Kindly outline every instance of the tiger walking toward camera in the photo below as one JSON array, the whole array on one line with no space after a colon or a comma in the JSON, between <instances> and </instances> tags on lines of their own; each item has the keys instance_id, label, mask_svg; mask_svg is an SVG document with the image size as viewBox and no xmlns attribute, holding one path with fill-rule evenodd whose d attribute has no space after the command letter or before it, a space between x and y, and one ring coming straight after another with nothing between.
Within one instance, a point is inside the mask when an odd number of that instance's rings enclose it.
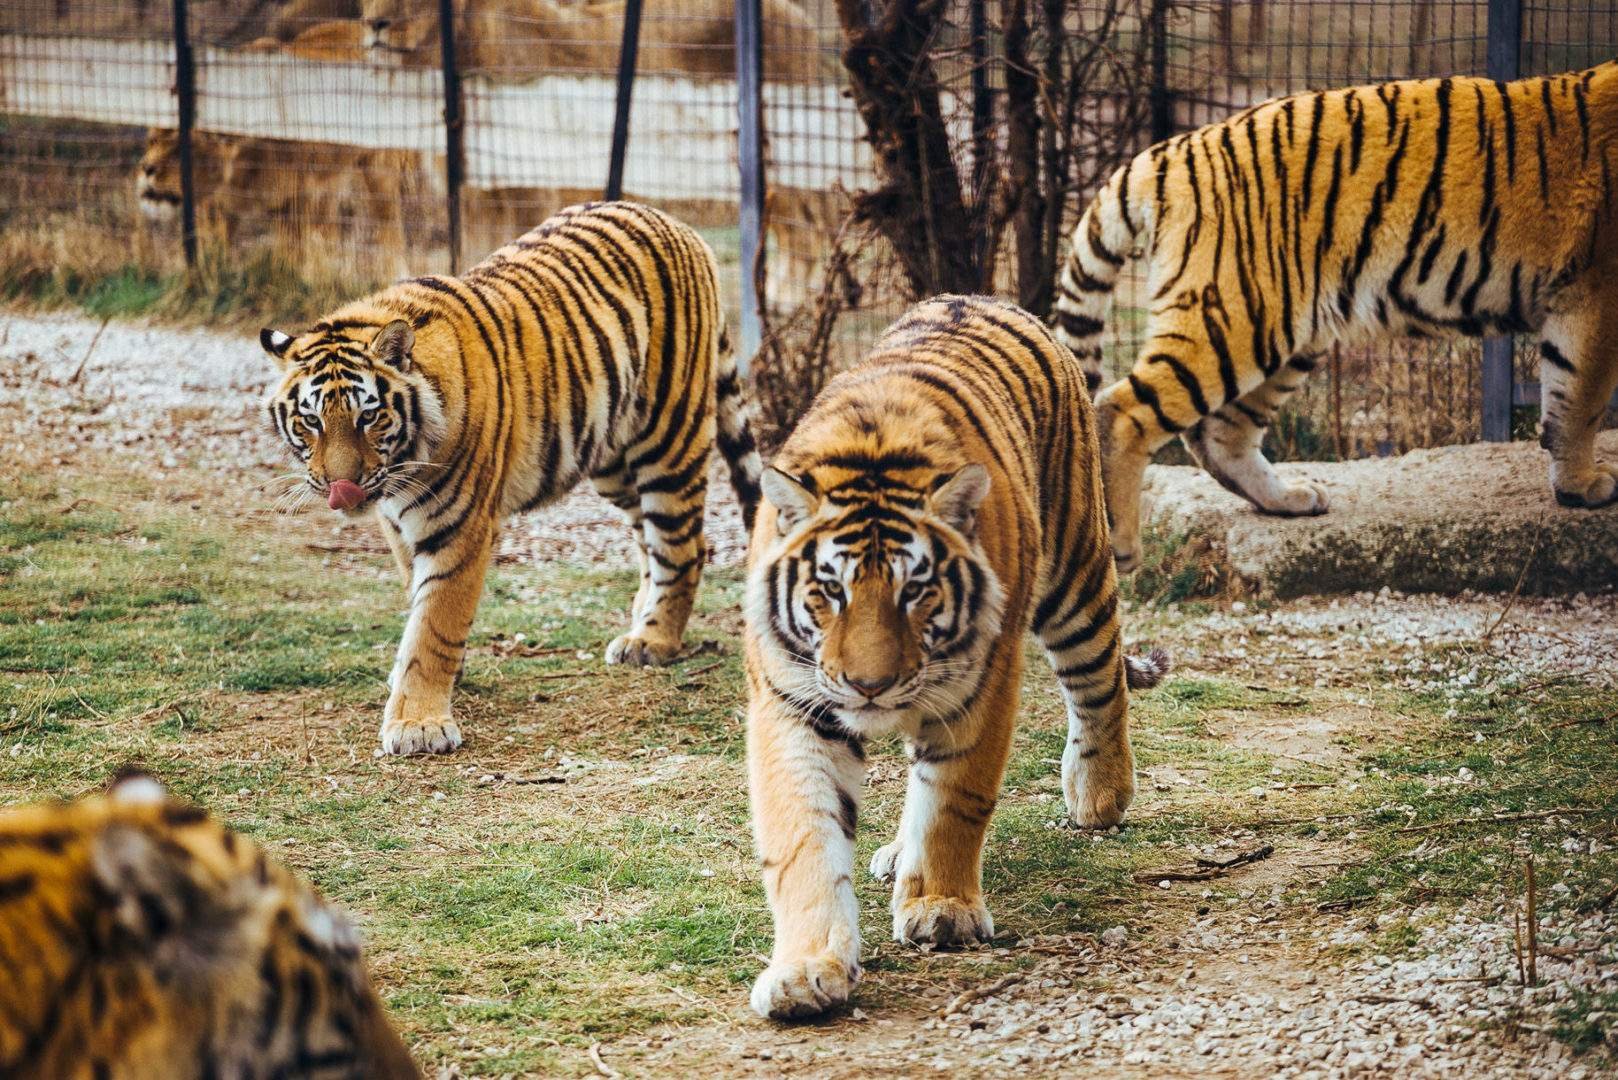
<instances>
[{"instance_id":1,"label":"tiger walking toward camera","mask_svg":"<svg viewBox=\"0 0 1618 1080\"><path fill-rule=\"evenodd\" d=\"M1412 81L1303 94L1273 101L1151 147L1115 173L1080 219L1060 284L1055 327L1099 387L1104 323L1114 285L1135 248L1144 247L1150 300L1147 340L1130 375L1097 397L1106 493L1120 571L1130 572L1140 559L1139 500L1143 471L1151 453L1176 434L1215 480L1268 514L1306 515L1326 512L1325 491L1283 480L1260 451L1266 427L1331 345L1406 335L1534 334L1541 346L1543 436L1555 498L1563 506L1591 508L1618 502L1618 465L1595 460L1594 443L1618 370L1618 60L1586 71L1501 84L1471 77Z\"/></svg>"},{"instance_id":2,"label":"tiger walking toward camera","mask_svg":"<svg viewBox=\"0 0 1618 1080\"><path fill-rule=\"evenodd\" d=\"M745 606L751 810L776 932L772 961L753 986L752 1007L770 1017L810 1016L845 1002L860 974L858 916L852 861L867 739L898 732L908 744L911 774L898 836L873 860L872 873L893 880L893 934L900 941L946 945L988 940L994 929L981 890L981 851L1006 764L1020 688L1024 632L1032 629L1046 649L1066 700L1069 728L1061 775L1068 812L1081 827L1118 823L1133 797L1133 764L1128 735L1128 688L1154 686L1167 669L1161 652L1143 661L1124 656L1118 623L1116 582L1101 494L1095 427L1082 369L1036 319L1009 304L986 298L940 297L917 306L884 334L865 363L831 380L762 477L766 503L753 530Z\"/></svg>"},{"instance_id":3,"label":"tiger walking toward camera","mask_svg":"<svg viewBox=\"0 0 1618 1080\"><path fill-rule=\"evenodd\" d=\"M386 753L449 752L462 741L449 700L502 518L553 502L585 477L624 513L640 553L640 580L628 631L607 646L607 663L664 665L678 656L705 560L704 511L711 449L717 441L750 525L761 472L722 315L713 252L693 230L660 211L632 203L599 203L566 209L459 277L419 277L347 305L294 336L266 329L260 340L285 373L267 401L271 421L307 470L299 491L349 515L373 510L409 587L410 611L392 675L380 739Z\"/></svg>"}]
</instances>

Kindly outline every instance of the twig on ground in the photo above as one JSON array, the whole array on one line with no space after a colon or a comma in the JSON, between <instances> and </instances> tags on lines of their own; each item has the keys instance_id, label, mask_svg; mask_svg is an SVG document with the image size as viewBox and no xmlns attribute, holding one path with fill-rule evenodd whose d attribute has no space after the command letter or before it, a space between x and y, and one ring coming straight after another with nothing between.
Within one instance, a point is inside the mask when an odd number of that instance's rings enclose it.
<instances>
[{"instance_id":1,"label":"twig on ground","mask_svg":"<svg viewBox=\"0 0 1618 1080\"><path fill-rule=\"evenodd\" d=\"M1294 696L1276 700L1265 701L1258 703L1265 705L1298 707L1310 704L1309 700ZM1260 684L1243 684L1245 689L1256 692L1271 694L1280 694L1285 692Z\"/></svg>"},{"instance_id":2,"label":"twig on ground","mask_svg":"<svg viewBox=\"0 0 1618 1080\"><path fill-rule=\"evenodd\" d=\"M1581 946L1542 946L1537 948L1536 954L1540 956L1547 956L1557 959L1567 959L1597 950L1599 946L1593 944Z\"/></svg>"},{"instance_id":3,"label":"twig on ground","mask_svg":"<svg viewBox=\"0 0 1618 1080\"><path fill-rule=\"evenodd\" d=\"M1475 818L1458 818L1404 827L1394 831L1404 834L1429 832L1464 825L1500 823L1541 819L1558 816L1578 816L1597 812L1599 808L1589 807L1563 807L1542 811L1501 814Z\"/></svg>"},{"instance_id":4,"label":"twig on ground","mask_svg":"<svg viewBox=\"0 0 1618 1080\"><path fill-rule=\"evenodd\" d=\"M1193 871L1163 871L1138 873L1133 876L1133 880L1141 884L1155 884L1162 881L1179 881L1192 882L1209 880L1220 877L1239 867L1263 860L1274 854L1274 845L1266 844L1251 851L1239 854L1227 860L1208 860L1199 858L1194 861L1200 869Z\"/></svg>"},{"instance_id":5,"label":"twig on ground","mask_svg":"<svg viewBox=\"0 0 1618 1080\"><path fill-rule=\"evenodd\" d=\"M1316 905L1317 912L1323 912L1344 911L1372 900L1375 896L1363 895L1322 902Z\"/></svg>"},{"instance_id":6,"label":"twig on ground","mask_svg":"<svg viewBox=\"0 0 1618 1080\"><path fill-rule=\"evenodd\" d=\"M1532 853L1525 855L1526 900L1526 915L1528 942L1528 977L1530 985L1538 986L1537 969L1538 948L1537 943L1537 909L1536 884Z\"/></svg>"},{"instance_id":7,"label":"twig on ground","mask_svg":"<svg viewBox=\"0 0 1618 1080\"><path fill-rule=\"evenodd\" d=\"M575 670L569 671L537 674L529 677L538 680L554 680L570 678L597 677L605 673L598 670Z\"/></svg>"},{"instance_id":8,"label":"twig on ground","mask_svg":"<svg viewBox=\"0 0 1618 1080\"><path fill-rule=\"evenodd\" d=\"M955 1014L976 1001L996 994L1023 981L1026 977L1024 973L1011 973L987 985L971 988L959 994L941 1011L940 1015L945 1017Z\"/></svg>"},{"instance_id":9,"label":"twig on ground","mask_svg":"<svg viewBox=\"0 0 1618 1080\"><path fill-rule=\"evenodd\" d=\"M1521 923L1520 913L1513 905L1513 946L1519 981L1519 984L1525 986L1527 982L1523 958Z\"/></svg>"},{"instance_id":10,"label":"twig on ground","mask_svg":"<svg viewBox=\"0 0 1618 1080\"><path fill-rule=\"evenodd\" d=\"M1550 729L1557 729L1578 726L1588 724L1604 724L1618 718L1618 713L1612 713L1597 717L1576 719L1549 725Z\"/></svg>"},{"instance_id":11,"label":"twig on ground","mask_svg":"<svg viewBox=\"0 0 1618 1080\"><path fill-rule=\"evenodd\" d=\"M622 1075L606 1064L601 1055L601 1042L596 1042L591 1045L588 1052L591 1060L600 1075L616 1080Z\"/></svg>"},{"instance_id":12,"label":"twig on ground","mask_svg":"<svg viewBox=\"0 0 1618 1080\"><path fill-rule=\"evenodd\" d=\"M1533 543L1520 571L1517 579L1505 605L1494 621L1479 639L1486 645L1513 608L1518 599L1528 571L1536 556L1544 530L1542 526L1535 530Z\"/></svg>"},{"instance_id":13,"label":"twig on ground","mask_svg":"<svg viewBox=\"0 0 1618 1080\"><path fill-rule=\"evenodd\" d=\"M109 313L103 320L93 336L82 359L72 375L66 383L71 386L78 383L83 375L85 368L111 318Z\"/></svg>"},{"instance_id":14,"label":"twig on ground","mask_svg":"<svg viewBox=\"0 0 1618 1080\"><path fill-rule=\"evenodd\" d=\"M1248 852L1241 853L1228 859L1215 859L1211 860L1199 858L1195 860L1196 865L1203 868L1219 870L1227 870L1242 865L1263 860L1273 854L1275 846L1267 844Z\"/></svg>"},{"instance_id":15,"label":"twig on ground","mask_svg":"<svg viewBox=\"0 0 1618 1080\"><path fill-rule=\"evenodd\" d=\"M539 785L562 784L567 782L567 777L556 773L540 774L528 777L516 776L511 776L498 772L483 775L479 778L481 783L491 784L496 783L503 783L515 785Z\"/></svg>"},{"instance_id":16,"label":"twig on ground","mask_svg":"<svg viewBox=\"0 0 1618 1080\"><path fill-rule=\"evenodd\" d=\"M717 661L696 669L682 673L686 681L714 670L722 665L724 661Z\"/></svg>"}]
</instances>

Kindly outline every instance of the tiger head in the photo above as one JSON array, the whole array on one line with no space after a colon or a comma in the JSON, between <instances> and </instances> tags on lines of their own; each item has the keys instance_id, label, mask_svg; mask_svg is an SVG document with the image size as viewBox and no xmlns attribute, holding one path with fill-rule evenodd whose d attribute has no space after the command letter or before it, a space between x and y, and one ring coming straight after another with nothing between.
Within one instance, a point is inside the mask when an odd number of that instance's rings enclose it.
<instances>
[{"instance_id":1,"label":"tiger head","mask_svg":"<svg viewBox=\"0 0 1618 1080\"><path fill-rule=\"evenodd\" d=\"M808 709L830 709L850 732L873 737L953 714L971 697L981 677L984 660L999 633L1005 594L977 538L977 511L991 488L988 470L975 462L948 473L924 466L880 472L825 465L796 476L772 467L762 476L763 493L775 510L775 538L756 553L747 598L752 625L767 628L758 639L766 672L782 695Z\"/></svg>"},{"instance_id":2,"label":"tiger head","mask_svg":"<svg viewBox=\"0 0 1618 1080\"><path fill-rule=\"evenodd\" d=\"M182 201L181 176L179 158L178 133L170 129L153 128L149 130L143 155L137 168L135 180L136 194L142 214L152 221L165 222L177 219ZM230 166L232 144L220 137L194 131L192 139L193 169L193 190L198 204L210 200L220 187Z\"/></svg>"},{"instance_id":3,"label":"tiger head","mask_svg":"<svg viewBox=\"0 0 1618 1080\"><path fill-rule=\"evenodd\" d=\"M439 394L416 361L416 335L410 322L396 318L375 329L346 320L339 324L323 323L296 337L265 328L259 342L285 372L267 400L269 417L280 435L306 469L305 486L293 490L326 498L329 508L353 515L391 496L422 492L423 480L416 478L443 438L447 426Z\"/></svg>"},{"instance_id":4,"label":"tiger head","mask_svg":"<svg viewBox=\"0 0 1618 1080\"><path fill-rule=\"evenodd\" d=\"M71 956L10 973L0 983L0 1074L23 1076L301 1076L327 1079L420 1076L369 978L356 933L346 916L252 842L221 825L199 807L172 800L150 776L136 775L78 803L23 807L0 816L0 882L8 886L0 910L0 946L10 955L45 956L47 948L66 950ZM24 1027L10 1039L6 1028L15 1021Z\"/></svg>"}]
</instances>

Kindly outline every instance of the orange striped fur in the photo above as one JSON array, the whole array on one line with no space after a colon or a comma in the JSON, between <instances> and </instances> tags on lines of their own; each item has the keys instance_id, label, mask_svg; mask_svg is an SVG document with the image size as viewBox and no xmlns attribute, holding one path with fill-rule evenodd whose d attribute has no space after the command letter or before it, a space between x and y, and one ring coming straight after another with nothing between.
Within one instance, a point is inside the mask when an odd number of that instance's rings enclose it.
<instances>
[{"instance_id":1,"label":"orange striped fur","mask_svg":"<svg viewBox=\"0 0 1618 1080\"><path fill-rule=\"evenodd\" d=\"M325 495L334 507L364 493L346 512L373 511L410 589L410 613L393 672L380 738L387 753L450 752L462 741L449 701L500 524L506 515L551 503L586 477L622 511L640 549L640 582L628 631L606 648L607 663L663 664L678 655L705 559L703 524L709 461L717 440L750 523L760 467L720 309L713 253L694 231L662 212L631 203L603 203L566 209L460 277L420 277L343 307L296 336L265 330L261 341L286 372L268 400L271 420L308 471L303 493Z\"/></svg>"},{"instance_id":2,"label":"orange striped fur","mask_svg":"<svg viewBox=\"0 0 1618 1080\"><path fill-rule=\"evenodd\" d=\"M155 780L138 774L77 803L24 806L0 815L0 1076L46 1080L202 1080L207 1077L296 1076L317 1080L406 1080L419 1075L370 982L356 935L346 918L251 841L217 823L198 807L169 800Z\"/></svg>"},{"instance_id":3,"label":"orange striped fur","mask_svg":"<svg viewBox=\"0 0 1618 1080\"><path fill-rule=\"evenodd\" d=\"M1024 633L1032 628L1048 652L1068 703L1069 738L1061 772L1068 811L1079 825L1102 828L1120 821L1134 793L1127 687L1153 685L1166 669L1161 653L1146 662L1124 657L1120 638L1115 577L1100 489L1095 425L1081 368L1036 319L1009 304L987 298L941 297L919 305L886 332L865 362L829 383L763 476L766 500L752 535L746 605L749 770L754 828L777 933L771 963L755 983L751 1003L761 1015L812 1015L846 1001L859 973L858 909L852 879L855 828L868 738L898 733L910 750L910 783L898 836L873 861L873 874L894 879L893 933L901 941L947 945L989 939L994 928L980 889L981 851L1005 767L1020 690Z\"/></svg>"},{"instance_id":4,"label":"orange striped fur","mask_svg":"<svg viewBox=\"0 0 1618 1080\"><path fill-rule=\"evenodd\" d=\"M1410 81L1299 95L1270 102L1152 147L1115 173L1075 229L1057 306L1057 330L1099 385L1103 324L1115 280L1137 246L1147 259L1151 309L1144 344L1132 374L1097 397L1107 497L1120 569L1127 572L1140 560L1138 495L1147 458L1175 433L1215 479L1268 514L1319 514L1328 508L1323 490L1282 480L1260 452L1265 428L1331 346L1403 335L1532 334L1541 344L1543 446L1550 451L1551 486L1563 506L1596 507L1618 501L1618 465L1596 461L1593 441L1618 375L1618 163L1618 64L1617 60L1582 72L1502 83L1473 78Z\"/></svg>"}]
</instances>

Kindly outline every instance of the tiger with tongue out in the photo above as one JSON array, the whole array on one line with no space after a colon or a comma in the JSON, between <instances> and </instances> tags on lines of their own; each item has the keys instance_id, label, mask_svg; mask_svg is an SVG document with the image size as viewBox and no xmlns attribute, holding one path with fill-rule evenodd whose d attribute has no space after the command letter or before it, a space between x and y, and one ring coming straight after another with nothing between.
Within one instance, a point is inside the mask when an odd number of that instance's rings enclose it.
<instances>
[{"instance_id":1,"label":"tiger with tongue out","mask_svg":"<svg viewBox=\"0 0 1618 1080\"><path fill-rule=\"evenodd\" d=\"M629 203L604 203L566 209L459 277L422 277L353 302L295 335L265 329L260 342L285 372L267 403L275 428L307 469L307 484L336 512L374 512L410 589L410 612L391 678L380 739L386 753L449 752L462 741L449 703L500 522L506 515L551 503L585 477L622 511L639 546L641 573L629 629L606 650L607 663L663 664L678 656L705 557L703 526L709 459L715 441L727 461L749 526L761 474L720 309L714 255L695 231L659 211Z\"/></svg>"}]
</instances>

